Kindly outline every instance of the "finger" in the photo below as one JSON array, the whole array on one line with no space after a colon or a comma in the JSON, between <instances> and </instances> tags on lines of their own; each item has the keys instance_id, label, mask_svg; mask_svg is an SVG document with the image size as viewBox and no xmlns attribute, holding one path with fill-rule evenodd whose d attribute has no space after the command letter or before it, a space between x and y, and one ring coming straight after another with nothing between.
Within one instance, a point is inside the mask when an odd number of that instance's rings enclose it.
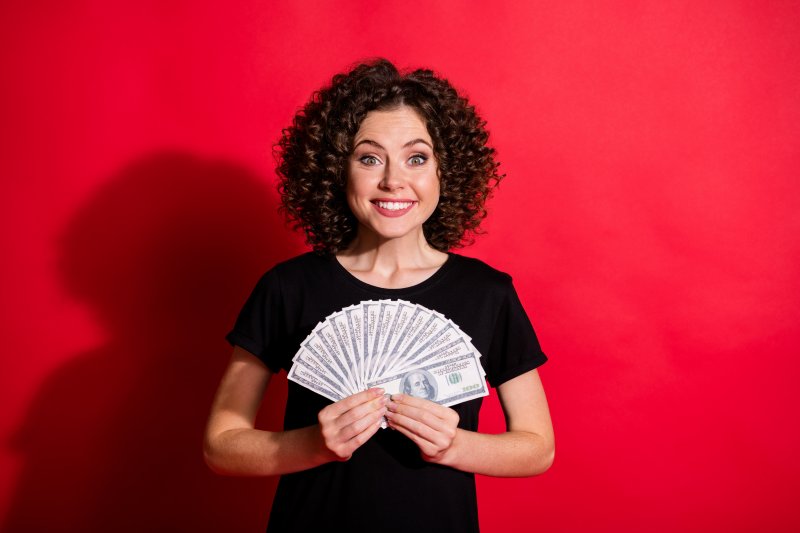
<instances>
[{"instance_id":1,"label":"finger","mask_svg":"<svg viewBox=\"0 0 800 533\"><path fill-rule=\"evenodd\" d=\"M448 425L458 425L460 418L459 414L452 408L424 399L403 394L391 395L391 400L396 400L392 403L405 406L410 406L422 409L433 414L442 420ZM390 406L393 404L390 402ZM406 409L404 407L400 409Z\"/></svg>"},{"instance_id":2,"label":"finger","mask_svg":"<svg viewBox=\"0 0 800 533\"><path fill-rule=\"evenodd\" d=\"M350 427L354 428L359 427L360 430L352 436L352 438L348 440L348 444L353 446L353 451L362 445L380 429L381 424L380 421L383 414L379 414L375 416L366 417Z\"/></svg>"},{"instance_id":3,"label":"finger","mask_svg":"<svg viewBox=\"0 0 800 533\"><path fill-rule=\"evenodd\" d=\"M349 458L354 452L371 438L380 427L380 416L375 417L369 417L361 420L356 424L349 426L348 430L359 426L360 431L351 435L351 437L343 441L344 454Z\"/></svg>"},{"instance_id":4,"label":"finger","mask_svg":"<svg viewBox=\"0 0 800 533\"><path fill-rule=\"evenodd\" d=\"M448 418L449 414L453 410L429 400L405 394L391 394L391 399L394 403L411 406L416 408L425 409L434 413L441 418L446 419Z\"/></svg>"},{"instance_id":5,"label":"finger","mask_svg":"<svg viewBox=\"0 0 800 533\"><path fill-rule=\"evenodd\" d=\"M329 406L332 416L339 416L343 413L359 405L384 395L384 390L379 388L372 388L349 396Z\"/></svg>"},{"instance_id":6,"label":"finger","mask_svg":"<svg viewBox=\"0 0 800 533\"><path fill-rule=\"evenodd\" d=\"M388 422L396 429L403 429L421 438L431 445L438 447L448 447L448 442L453 439L448 439L449 429L444 427L440 429L434 428L418 420L404 415L404 414L388 411L386 415Z\"/></svg>"},{"instance_id":7,"label":"finger","mask_svg":"<svg viewBox=\"0 0 800 533\"><path fill-rule=\"evenodd\" d=\"M343 427L369 415L376 411L385 410L387 400L383 395L366 402L358 405L340 415L337 421L338 425Z\"/></svg>"},{"instance_id":8,"label":"finger","mask_svg":"<svg viewBox=\"0 0 800 533\"><path fill-rule=\"evenodd\" d=\"M333 423L321 427L326 447L334 453L339 460L347 460L352 455L353 451L366 441L380 426L380 419L386 409L381 409L359 420L354 423L343 427L336 424L340 419L335 419Z\"/></svg>"},{"instance_id":9,"label":"finger","mask_svg":"<svg viewBox=\"0 0 800 533\"><path fill-rule=\"evenodd\" d=\"M422 454L428 457L434 457L440 450L436 445L417 434L411 431L407 427L396 425L391 421L389 423L390 427L391 427L407 437L416 444Z\"/></svg>"},{"instance_id":10,"label":"finger","mask_svg":"<svg viewBox=\"0 0 800 533\"><path fill-rule=\"evenodd\" d=\"M443 430L450 427L450 421L444 418L438 413L429 409L428 406L423 404L423 407L417 407L406 404L401 404L390 400L387 406L390 413L395 413L400 414L417 421L437 430ZM440 414L446 416L449 413L445 412Z\"/></svg>"},{"instance_id":11,"label":"finger","mask_svg":"<svg viewBox=\"0 0 800 533\"><path fill-rule=\"evenodd\" d=\"M339 434L341 439L346 441L361 433L371 426L375 424L379 423L380 419L385 415L386 411L385 407L381 407L377 409L372 410L346 424L339 425Z\"/></svg>"}]
</instances>

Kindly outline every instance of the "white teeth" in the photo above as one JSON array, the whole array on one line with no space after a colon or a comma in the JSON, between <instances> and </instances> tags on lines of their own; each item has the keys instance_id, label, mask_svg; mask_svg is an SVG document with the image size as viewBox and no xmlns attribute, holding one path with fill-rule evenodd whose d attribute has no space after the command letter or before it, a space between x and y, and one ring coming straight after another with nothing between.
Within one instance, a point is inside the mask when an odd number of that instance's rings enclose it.
<instances>
[{"instance_id":1,"label":"white teeth","mask_svg":"<svg viewBox=\"0 0 800 533\"><path fill-rule=\"evenodd\" d=\"M413 202L385 202L379 201L375 203L380 207L384 209L392 211L405 209L411 206Z\"/></svg>"}]
</instances>

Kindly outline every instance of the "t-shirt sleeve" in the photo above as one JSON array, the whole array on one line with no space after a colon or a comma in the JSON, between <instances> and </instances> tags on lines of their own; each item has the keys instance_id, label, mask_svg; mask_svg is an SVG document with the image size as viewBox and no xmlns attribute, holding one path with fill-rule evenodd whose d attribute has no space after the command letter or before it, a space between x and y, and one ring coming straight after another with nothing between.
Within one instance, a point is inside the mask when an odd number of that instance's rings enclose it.
<instances>
[{"instance_id":1,"label":"t-shirt sleeve","mask_svg":"<svg viewBox=\"0 0 800 533\"><path fill-rule=\"evenodd\" d=\"M276 271L272 269L259 280L240 312L233 328L225 338L233 346L239 346L256 356L271 370L276 373L281 369L282 354L285 342L283 333L285 329L282 324L283 310L283 304L280 280Z\"/></svg>"},{"instance_id":2,"label":"t-shirt sleeve","mask_svg":"<svg viewBox=\"0 0 800 533\"><path fill-rule=\"evenodd\" d=\"M537 336L512 284L510 276L508 278L500 308L495 325L486 368L487 378L493 387L497 387L503 383L526 372L538 367L547 361L547 357L542 351Z\"/></svg>"}]
</instances>

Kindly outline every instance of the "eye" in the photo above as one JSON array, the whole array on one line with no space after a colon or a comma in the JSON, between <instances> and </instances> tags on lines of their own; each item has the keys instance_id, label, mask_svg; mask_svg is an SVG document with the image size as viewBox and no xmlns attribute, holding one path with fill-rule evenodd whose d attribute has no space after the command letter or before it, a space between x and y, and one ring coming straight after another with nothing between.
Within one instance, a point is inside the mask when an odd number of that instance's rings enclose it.
<instances>
[{"instance_id":1,"label":"eye","mask_svg":"<svg viewBox=\"0 0 800 533\"><path fill-rule=\"evenodd\" d=\"M376 157L372 155L365 155L361 157L360 156L359 161L363 164L369 166L374 166L380 164L380 160Z\"/></svg>"},{"instance_id":2,"label":"eye","mask_svg":"<svg viewBox=\"0 0 800 533\"><path fill-rule=\"evenodd\" d=\"M422 165L427 161L428 157L424 155L420 154L415 154L408 160L409 164L413 166L417 166Z\"/></svg>"}]
</instances>

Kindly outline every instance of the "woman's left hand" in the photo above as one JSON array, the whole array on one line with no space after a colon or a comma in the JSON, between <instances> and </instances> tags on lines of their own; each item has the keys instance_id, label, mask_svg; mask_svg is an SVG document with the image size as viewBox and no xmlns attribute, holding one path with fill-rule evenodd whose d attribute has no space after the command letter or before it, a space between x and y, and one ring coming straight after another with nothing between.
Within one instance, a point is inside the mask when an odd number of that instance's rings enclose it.
<instances>
[{"instance_id":1,"label":"woman's left hand","mask_svg":"<svg viewBox=\"0 0 800 533\"><path fill-rule=\"evenodd\" d=\"M457 427L459 420L459 415L453 409L440 405L428 400L404 394L396 394L391 396L391 401L387 404L388 410L385 415L388 421L389 427L400 432L409 438L419 447L423 459L429 462L446 464L451 458L457 436Z\"/></svg>"}]
</instances>

